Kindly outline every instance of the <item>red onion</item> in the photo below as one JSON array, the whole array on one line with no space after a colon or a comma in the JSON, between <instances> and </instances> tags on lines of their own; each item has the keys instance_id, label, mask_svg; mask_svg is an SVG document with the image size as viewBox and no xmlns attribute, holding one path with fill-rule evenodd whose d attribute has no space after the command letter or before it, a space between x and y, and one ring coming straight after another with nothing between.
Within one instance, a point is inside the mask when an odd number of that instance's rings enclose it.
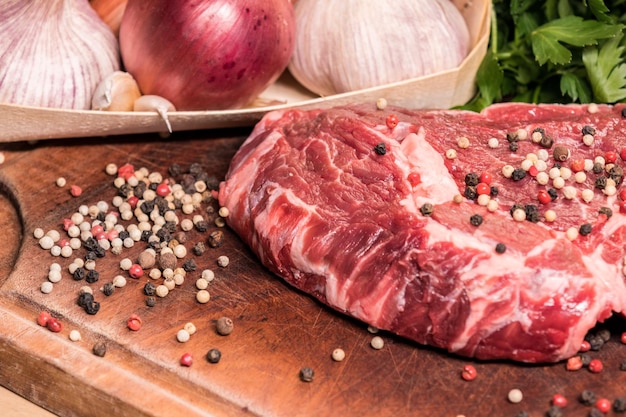
<instances>
[{"instance_id":1,"label":"red onion","mask_svg":"<svg viewBox=\"0 0 626 417\"><path fill-rule=\"evenodd\" d=\"M239 108L250 103L285 70L294 48L295 22L292 3L288 0L129 0L122 21L119 34L122 59L126 70L135 77L143 94L159 95L171 101L178 110L206 110Z\"/></svg>"}]
</instances>

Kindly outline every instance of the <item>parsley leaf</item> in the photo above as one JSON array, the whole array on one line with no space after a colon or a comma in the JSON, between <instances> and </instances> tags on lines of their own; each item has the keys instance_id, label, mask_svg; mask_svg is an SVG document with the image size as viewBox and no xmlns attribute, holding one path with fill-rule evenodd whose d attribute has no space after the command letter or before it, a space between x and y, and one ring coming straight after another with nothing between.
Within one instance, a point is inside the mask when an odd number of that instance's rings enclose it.
<instances>
[{"instance_id":1,"label":"parsley leaf","mask_svg":"<svg viewBox=\"0 0 626 417\"><path fill-rule=\"evenodd\" d=\"M599 49L595 47L587 48L583 51L582 58L583 63L587 71L594 95L600 101L610 103L617 102L626 99L626 65L621 58L623 55L625 47L619 44L623 36L619 36L608 41Z\"/></svg>"},{"instance_id":2,"label":"parsley leaf","mask_svg":"<svg viewBox=\"0 0 626 417\"><path fill-rule=\"evenodd\" d=\"M598 21L588 20L584 20L578 16L571 15L547 23L534 30L531 34L532 49L539 64L542 65L549 61L554 64L567 64L571 62L572 54L570 50L563 45L563 43L580 47L597 44L599 39L606 39L616 36L621 33L622 25L608 25Z\"/></svg>"}]
</instances>

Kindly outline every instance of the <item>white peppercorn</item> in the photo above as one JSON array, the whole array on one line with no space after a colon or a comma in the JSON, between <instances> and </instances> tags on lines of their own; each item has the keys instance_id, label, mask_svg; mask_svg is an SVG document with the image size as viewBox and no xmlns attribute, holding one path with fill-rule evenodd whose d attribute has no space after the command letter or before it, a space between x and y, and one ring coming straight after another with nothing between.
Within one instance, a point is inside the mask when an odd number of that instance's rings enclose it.
<instances>
[{"instance_id":1,"label":"white peppercorn","mask_svg":"<svg viewBox=\"0 0 626 417\"><path fill-rule=\"evenodd\" d=\"M380 336L376 336L372 338L370 344L372 348L379 350L383 348L384 346L384 341Z\"/></svg>"},{"instance_id":2,"label":"white peppercorn","mask_svg":"<svg viewBox=\"0 0 626 417\"><path fill-rule=\"evenodd\" d=\"M227 267L229 263L229 259L227 256L223 255L217 258L217 265L221 267Z\"/></svg>"},{"instance_id":3,"label":"white peppercorn","mask_svg":"<svg viewBox=\"0 0 626 417\"><path fill-rule=\"evenodd\" d=\"M40 289L42 293L47 294L51 293L53 289L53 283L49 281L44 281L41 285Z\"/></svg>"},{"instance_id":4,"label":"white peppercorn","mask_svg":"<svg viewBox=\"0 0 626 417\"><path fill-rule=\"evenodd\" d=\"M181 329L177 331L176 337L177 341L183 343L184 343L190 340L190 335L188 331L184 329Z\"/></svg>"},{"instance_id":5,"label":"white peppercorn","mask_svg":"<svg viewBox=\"0 0 626 417\"><path fill-rule=\"evenodd\" d=\"M206 290L199 290L196 295L196 298L198 302L202 304L207 303L210 299L210 295L208 291Z\"/></svg>"}]
</instances>

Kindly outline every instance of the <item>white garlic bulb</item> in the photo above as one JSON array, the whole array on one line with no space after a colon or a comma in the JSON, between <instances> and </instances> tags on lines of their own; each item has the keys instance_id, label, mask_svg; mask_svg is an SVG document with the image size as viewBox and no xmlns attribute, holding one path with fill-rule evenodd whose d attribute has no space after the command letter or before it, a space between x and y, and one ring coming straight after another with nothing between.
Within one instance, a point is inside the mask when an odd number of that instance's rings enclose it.
<instances>
[{"instance_id":1,"label":"white garlic bulb","mask_svg":"<svg viewBox=\"0 0 626 417\"><path fill-rule=\"evenodd\" d=\"M95 88L105 76L119 69L119 54L117 41L110 28L100 19L87 0L2 0L0 4L0 86L0 102L40 107L48 107L68 109L89 109Z\"/></svg>"},{"instance_id":2,"label":"white garlic bulb","mask_svg":"<svg viewBox=\"0 0 626 417\"><path fill-rule=\"evenodd\" d=\"M467 25L460 12L450 0L298 0L295 4L296 24L296 46L289 68L294 78L311 91L323 96L369 88L431 74L456 68L470 51L470 36Z\"/></svg>"}]
</instances>

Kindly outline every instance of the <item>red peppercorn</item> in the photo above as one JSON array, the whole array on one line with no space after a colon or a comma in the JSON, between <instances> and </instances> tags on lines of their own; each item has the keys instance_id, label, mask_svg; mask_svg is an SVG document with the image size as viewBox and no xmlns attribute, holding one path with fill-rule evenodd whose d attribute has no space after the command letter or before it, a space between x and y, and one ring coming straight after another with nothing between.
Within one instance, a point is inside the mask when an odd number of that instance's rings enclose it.
<instances>
[{"instance_id":1,"label":"red peppercorn","mask_svg":"<svg viewBox=\"0 0 626 417\"><path fill-rule=\"evenodd\" d=\"M399 121L398 117L396 115L392 114L386 118L386 124L389 129L393 129L398 125Z\"/></svg>"},{"instance_id":2,"label":"red peppercorn","mask_svg":"<svg viewBox=\"0 0 626 417\"><path fill-rule=\"evenodd\" d=\"M68 231L71 226L74 225L73 221L70 219L66 218L64 219L63 220L63 229L66 231Z\"/></svg>"},{"instance_id":3,"label":"red peppercorn","mask_svg":"<svg viewBox=\"0 0 626 417\"><path fill-rule=\"evenodd\" d=\"M552 200L550 194L545 190L539 190L537 194L537 198L541 204L547 204L551 202Z\"/></svg>"},{"instance_id":4,"label":"red peppercorn","mask_svg":"<svg viewBox=\"0 0 626 417\"><path fill-rule=\"evenodd\" d=\"M133 314L128 318L127 322L127 326L130 330L134 331L138 331L141 329L142 325L142 320L137 314Z\"/></svg>"},{"instance_id":5,"label":"red peppercorn","mask_svg":"<svg viewBox=\"0 0 626 417\"><path fill-rule=\"evenodd\" d=\"M554 394L551 401L552 405L562 408L566 407L567 403L567 399L561 394L556 393L558 394Z\"/></svg>"},{"instance_id":6,"label":"red peppercorn","mask_svg":"<svg viewBox=\"0 0 626 417\"><path fill-rule=\"evenodd\" d=\"M575 371L580 370L583 366L582 358L581 357L577 355L568 359L566 365L566 369L569 371Z\"/></svg>"},{"instance_id":7,"label":"red peppercorn","mask_svg":"<svg viewBox=\"0 0 626 417\"><path fill-rule=\"evenodd\" d=\"M615 163L617 159L617 153L614 151L607 151L604 156L606 163Z\"/></svg>"},{"instance_id":8,"label":"red peppercorn","mask_svg":"<svg viewBox=\"0 0 626 417\"><path fill-rule=\"evenodd\" d=\"M144 271L142 267L138 264L132 264L129 270L129 275L133 278L139 278L143 276L144 275Z\"/></svg>"},{"instance_id":9,"label":"red peppercorn","mask_svg":"<svg viewBox=\"0 0 626 417\"><path fill-rule=\"evenodd\" d=\"M625 214L626 214L626 201L622 201L619 203L619 207L620 213Z\"/></svg>"},{"instance_id":10,"label":"red peppercorn","mask_svg":"<svg viewBox=\"0 0 626 417\"><path fill-rule=\"evenodd\" d=\"M133 196L128 197L127 201L133 210L135 209L139 200L139 198L133 195Z\"/></svg>"},{"instance_id":11,"label":"red peppercorn","mask_svg":"<svg viewBox=\"0 0 626 417\"><path fill-rule=\"evenodd\" d=\"M53 317L49 317L51 318L47 321L46 326L49 330L56 333L61 331L63 327L62 323L57 319Z\"/></svg>"},{"instance_id":12,"label":"red peppercorn","mask_svg":"<svg viewBox=\"0 0 626 417\"><path fill-rule=\"evenodd\" d=\"M41 327L46 327L48 322L51 318L51 316L48 312L44 311L42 311L38 314L37 321L38 325L43 326Z\"/></svg>"},{"instance_id":13,"label":"red peppercorn","mask_svg":"<svg viewBox=\"0 0 626 417\"><path fill-rule=\"evenodd\" d=\"M479 195L489 195L491 191L491 189L489 185L481 182L482 183L478 183L476 187L476 193Z\"/></svg>"},{"instance_id":14,"label":"red peppercorn","mask_svg":"<svg viewBox=\"0 0 626 417\"><path fill-rule=\"evenodd\" d=\"M81 195L82 193L82 189L80 186L76 185L71 185L70 189L70 193L73 197L77 197Z\"/></svg>"},{"instance_id":15,"label":"red peppercorn","mask_svg":"<svg viewBox=\"0 0 626 417\"><path fill-rule=\"evenodd\" d=\"M106 232L106 238L111 241L118 237L119 237L119 233L116 229L112 229Z\"/></svg>"},{"instance_id":16,"label":"red peppercorn","mask_svg":"<svg viewBox=\"0 0 626 417\"><path fill-rule=\"evenodd\" d=\"M621 343L626 344L626 332L623 332L620 337L620 339Z\"/></svg>"},{"instance_id":17,"label":"red peppercorn","mask_svg":"<svg viewBox=\"0 0 626 417\"><path fill-rule=\"evenodd\" d=\"M122 177L127 180L132 176L134 175L134 166L131 164L127 164L120 166L118 169L118 177Z\"/></svg>"},{"instance_id":18,"label":"red peppercorn","mask_svg":"<svg viewBox=\"0 0 626 417\"><path fill-rule=\"evenodd\" d=\"M61 239L58 244L61 247L69 246L70 244L69 240L67 239Z\"/></svg>"},{"instance_id":19,"label":"red peppercorn","mask_svg":"<svg viewBox=\"0 0 626 417\"><path fill-rule=\"evenodd\" d=\"M421 177L419 173L410 173L407 178L409 182L412 186L414 186L418 185L421 181Z\"/></svg>"},{"instance_id":20,"label":"red peppercorn","mask_svg":"<svg viewBox=\"0 0 626 417\"><path fill-rule=\"evenodd\" d=\"M572 160L570 164L570 168L572 172L577 173L575 172L580 172L584 170L584 166L585 164L584 159L575 159L577 160Z\"/></svg>"},{"instance_id":21,"label":"red peppercorn","mask_svg":"<svg viewBox=\"0 0 626 417\"><path fill-rule=\"evenodd\" d=\"M581 344L579 351L585 353L583 352L588 352L591 348L590 342L586 340L584 340Z\"/></svg>"},{"instance_id":22,"label":"red peppercorn","mask_svg":"<svg viewBox=\"0 0 626 417\"><path fill-rule=\"evenodd\" d=\"M462 370L461 375L461 376L464 380L469 381L474 380L477 376L477 372L474 366L470 365L465 365Z\"/></svg>"},{"instance_id":23,"label":"red peppercorn","mask_svg":"<svg viewBox=\"0 0 626 417\"><path fill-rule=\"evenodd\" d=\"M189 353L185 353L181 356L180 360L180 364L187 367L191 366L193 362L193 358L191 354Z\"/></svg>"},{"instance_id":24,"label":"red peppercorn","mask_svg":"<svg viewBox=\"0 0 626 417\"><path fill-rule=\"evenodd\" d=\"M93 236L96 236L104 232L104 231L103 227L99 224L92 226L92 227L90 231Z\"/></svg>"},{"instance_id":25,"label":"red peppercorn","mask_svg":"<svg viewBox=\"0 0 626 417\"><path fill-rule=\"evenodd\" d=\"M493 177L491 173L486 171L481 173L479 180L480 183L491 184Z\"/></svg>"},{"instance_id":26,"label":"red peppercorn","mask_svg":"<svg viewBox=\"0 0 626 417\"><path fill-rule=\"evenodd\" d=\"M598 398L595 404L596 408L603 413L608 413L611 409L611 402L609 399L605 398Z\"/></svg>"},{"instance_id":27,"label":"red peppercorn","mask_svg":"<svg viewBox=\"0 0 626 417\"><path fill-rule=\"evenodd\" d=\"M600 373L603 369L603 363L598 359L592 359L589 364L588 366L589 370L593 373Z\"/></svg>"},{"instance_id":28,"label":"red peppercorn","mask_svg":"<svg viewBox=\"0 0 626 417\"><path fill-rule=\"evenodd\" d=\"M622 188L619 193L619 196L621 200L626 201L626 188Z\"/></svg>"},{"instance_id":29,"label":"red peppercorn","mask_svg":"<svg viewBox=\"0 0 626 417\"><path fill-rule=\"evenodd\" d=\"M161 183L157 186L156 193L156 194L162 197L165 197L171 193L171 189L167 183Z\"/></svg>"},{"instance_id":30,"label":"red peppercorn","mask_svg":"<svg viewBox=\"0 0 626 417\"><path fill-rule=\"evenodd\" d=\"M538 175L539 171L537 167L533 165L529 168L528 172L530 176L535 177Z\"/></svg>"},{"instance_id":31,"label":"red peppercorn","mask_svg":"<svg viewBox=\"0 0 626 417\"><path fill-rule=\"evenodd\" d=\"M621 159L626 161L626 147L620 150L620 155Z\"/></svg>"}]
</instances>

